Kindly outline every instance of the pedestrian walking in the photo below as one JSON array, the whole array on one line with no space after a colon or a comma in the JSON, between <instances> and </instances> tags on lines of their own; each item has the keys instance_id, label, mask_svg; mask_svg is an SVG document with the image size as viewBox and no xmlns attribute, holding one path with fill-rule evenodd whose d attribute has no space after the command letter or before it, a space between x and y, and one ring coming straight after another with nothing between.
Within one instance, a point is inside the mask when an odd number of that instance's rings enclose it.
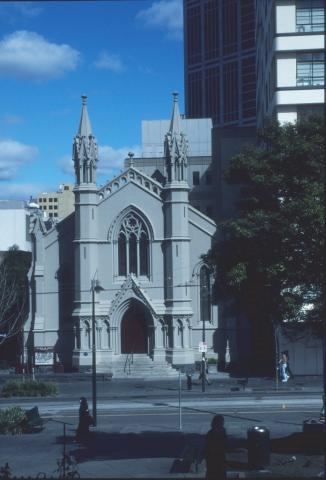
<instances>
[{"instance_id":1,"label":"pedestrian walking","mask_svg":"<svg viewBox=\"0 0 326 480\"><path fill-rule=\"evenodd\" d=\"M226 480L226 459L227 437L224 425L224 417L221 415L215 415L211 424L211 428L208 432L205 439L204 455L203 455L206 461L206 480Z\"/></svg>"},{"instance_id":2,"label":"pedestrian walking","mask_svg":"<svg viewBox=\"0 0 326 480\"><path fill-rule=\"evenodd\" d=\"M319 420L321 423L325 423L325 396L323 393L322 398L322 402L323 402L321 411L320 412Z\"/></svg>"},{"instance_id":3,"label":"pedestrian walking","mask_svg":"<svg viewBox=\"0 0 326 480\"><path fill-rule=\"evenodd\" d=\"M288 351L284 351L281 353L281 357L279 361L279 372L280 378L282 382L287 382L291 377L291 379L294 377L291 371L289 364L289 358Z\"/></svg>"},{"instance_id":4,"label":"pedestrian walking","mask_svg":"<svg viewBox=\"0 0 326 480\"><path fill-rule=\"evenodd\" d=\"M187 388L188 390L192 390L192 375L190 372L186 374L187 382Z\"/></svg>"},{"instance_id":5,"label":"pedestrian walking","mask_svg":"<svg viewBox=\"0 0 326 480\"><path fill-rule=\"evenodd\" d=\"M94 422L92 417L89 412L88 405L87 401L85 397L81 397L80 399L79 416L79 422L76 433L76 440L79 441L84 440L89 434L89 428L91 424L92 426Z\"/></svg>"}]
</instances>

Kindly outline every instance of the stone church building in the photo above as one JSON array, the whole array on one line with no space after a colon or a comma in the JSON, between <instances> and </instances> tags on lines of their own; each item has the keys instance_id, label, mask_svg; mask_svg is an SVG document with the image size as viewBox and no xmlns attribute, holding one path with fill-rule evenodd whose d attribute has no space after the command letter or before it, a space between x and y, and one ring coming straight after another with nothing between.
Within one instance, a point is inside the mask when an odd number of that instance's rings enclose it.
<instances>
[{"instance_id":1,"label":"stone church building","mask_svg":"<svg viewBox=\"0 0 326 480\"><path fill-rule=\"evenodd\" d=\"M31 294L30 317L24 332L25 356L33 355L35 364L46 365L60 362L66 369L85 370L92 366L92 315L95 315L97 370L118 375L126 372L126 365L130 368L156 369L156 374L174 374L171 366L190 365L201 358L198 347L204 333L208 346L208 356L214 356L213 340L218 324L218 307L211 302L212 275L201 258L211 247L216 230L214 221L189 204L187 137L182 131L177 95L174 94L173 108L169 127L164 139L164 180L156 179L135 166L131 154L125 171L99 188L96 183L98 149L87 111L86 96L82 97L82 109L79 127L73 142L73 157L75 173L75 212L61 221L46 221L36 214L32 221L33 262L30 274ZM132 355L134 363L130 367L128 360Z\"/></svg>"}]
</instances>

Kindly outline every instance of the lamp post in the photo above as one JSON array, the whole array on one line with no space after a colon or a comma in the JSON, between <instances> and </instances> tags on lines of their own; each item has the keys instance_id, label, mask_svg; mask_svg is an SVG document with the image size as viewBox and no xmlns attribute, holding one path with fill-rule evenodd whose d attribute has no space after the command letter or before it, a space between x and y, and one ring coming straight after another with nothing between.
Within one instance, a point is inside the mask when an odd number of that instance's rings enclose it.
<instances>
[{"instance_id":1,"label":"lamp post","mask_svg":"<svg viewBox=\"0 0 326 480\"><path fill-rule=\"evenodd\" d=\"M202 392L205 392L206 372L206 354L204 349L206 337L205 322L205 317L203 318L202 331L202 340L203 344L202 359L202 366L201 364L202 371L201 369L202 377Z\"/></svg>"},{"instance_id":2,"label":"lamp post","mask_svg":"<svg viewBox=\"0 0 326 480\"><path fill-rule=\"evenodd\" d=\"M96 345L95 322L95 292L97 293L104 289L100 285L98 280L93 279L91 282L92 302L92 409L94 424L95 427L97 423L97 408L96 404L97 402L96 379Z\"/></svg>"}]
</instances>

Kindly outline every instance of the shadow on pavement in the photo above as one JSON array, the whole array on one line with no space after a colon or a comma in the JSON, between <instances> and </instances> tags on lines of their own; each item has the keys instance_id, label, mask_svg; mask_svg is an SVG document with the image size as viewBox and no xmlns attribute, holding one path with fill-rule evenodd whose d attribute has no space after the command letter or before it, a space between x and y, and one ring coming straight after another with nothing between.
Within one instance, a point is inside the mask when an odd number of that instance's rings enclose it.
<instances>
[{"instance_id":1,"label":"shadow on pavement","mask_svg":"<svg viewBox=\"0 0 326 480\"><path fill-rule=\"evenodd\" d=\"M192 445L197 448L200 448L203 442L203 436L195 434L185 434L177 432L162 433L158 432L126 433L127 434L99 432L91 432L89 438L81 444L76 445L77 448L70 451L71 454L75 456L79 463L91 460L112 459L160 458L165 457L175 458L181 455L187 445Z\"/></svg>"},{"instance_id":2,"label":"shadow on pavement","mask_svg":"<svg viewBox=\"0 0 326 480\"><path fill-rule=\"evenodd\" d=\"M315 434L311 435L301 432L297 432L285 437L280 438L271 440L271 451L277 453L284 453L288 454L297 453L315 455L320 455L324 453L325 449L325 440L323 434Z\"/></svg>"}]
</instances>

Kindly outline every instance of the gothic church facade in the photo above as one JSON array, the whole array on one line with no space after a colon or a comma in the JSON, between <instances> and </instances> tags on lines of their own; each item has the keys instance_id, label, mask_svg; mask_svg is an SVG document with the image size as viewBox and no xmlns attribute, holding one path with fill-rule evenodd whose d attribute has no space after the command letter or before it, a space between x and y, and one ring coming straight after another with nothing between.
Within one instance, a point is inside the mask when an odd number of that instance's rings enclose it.
<instances>
[{"instance_id":1,"label":"gothic church facade","mask_svg":"<svg viewBox=\"0 0 326 480\"><path fill-rule=\"evenodd\" d=\"M48 224L37 214L32 221L33 263L31 270L31 314L24 331L25 356L47 351L53 359L79 371L90 367L92 356L92 315L95 315L97 369L118 374L128 355L158 367L173 365L190 365L201 357L197 347L203 336L203 327L208 345L208 355L214 355L213 337L218 327L218 307L211 302L212 275L201 258L211 247L216 229L215 222L189 204L189 186L187 182L187 137L181 132L178 99L175 93L170 125L165 137L164 154L165 180L162 184L135 167L131 156L128 168L115 178L99 188L96 183L98 149L87 110L86 97L82 97L82 111L78 131L73 142L73 158L75 170L75 212L60 222Z\"/></svg>"}]
</instances>

